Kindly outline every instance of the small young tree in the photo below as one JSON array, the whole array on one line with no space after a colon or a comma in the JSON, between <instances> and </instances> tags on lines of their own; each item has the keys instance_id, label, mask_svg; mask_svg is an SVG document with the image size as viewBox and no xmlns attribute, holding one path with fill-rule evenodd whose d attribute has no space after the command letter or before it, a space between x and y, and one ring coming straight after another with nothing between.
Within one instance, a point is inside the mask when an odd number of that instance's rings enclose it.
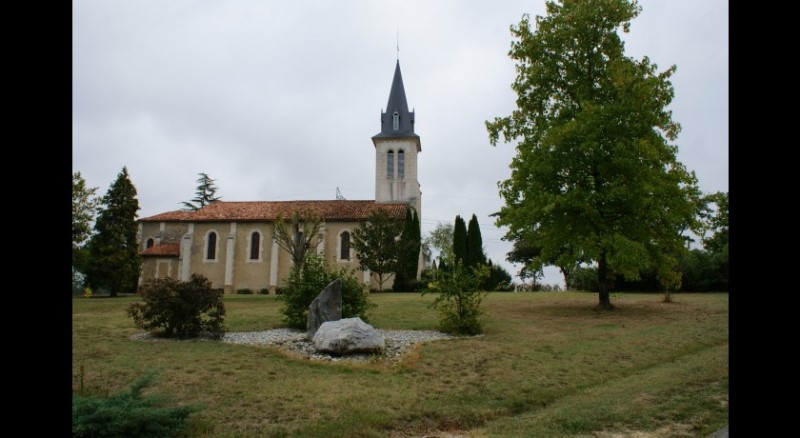
<instances>
[{"instance_id":1,"label":"small young tree","mask_svg":"<svg viewBox=\"0 0 800 438\"><path fill-rule=\"evenodd\" d=\"M398 254L398 242L397 238L402 232L402 223L395 219L389 217L385 211L379 209L372 212L366 221L353 231L353 245L356 250L361 269L368 269L377 276L379 292L383 290L383 284L396 269Z\"/></svg>"},{"instance_id":2,"label":"small young tree","mask_svg":"<svg viewBox=\"0 0 800 438\"><path fill-rule=\"evenodd\" d=\"M439 293L431 305L440 312L441 316L439 324L442 331L449 333L467 335L475 335L483 332L483 325L481 318L483 312L480 306L488 293L480 289L482 284L489 274L489 268L485 265L479 265L472 267L465 266L463 262L454 260L452 252L447 252L442 259L447 261L449 269L445 271L440 270L437 280L431 284L430 290L422 293Z\"/></svg>"},{"instance_id":3,"label":"small young tree","mask_svg":"<svg viewBox=\"0 0 800 438\"><path fill-rule=\"evenodd\" d=\"M108 289L111 296L116 296L118 292L131 292L136 290L141 267L137 238L138 230L136 219L139 206L136 196L137 192L128 175L127 168L124 167L101 201L102 203L94 226L95 232L88 244L89 258L86 268L86 282L93 290Z\"/></svg>"},{"instance_id":4,"label":"small young tree","mask_svg":"<svg viewBox=\"0 0 800 438\"><path fill-rule=\"evenodd\" d=\"M144 286L141 293L144 303L132 303L126 312L134 321L137 327L153 332L155 336L166 337L191 338L204 333L214 338L221 338L225 331L223 326L225 310L221 291L212 289L210 280L201 275L193 273L189 281L183 282L166 277L148 281Z\"/></svg>"},{"instance_id":5,"label":"small young tree","mask_svg":"<svg viewBox=\"0 0 800 438\"><path fill-rule=\"evenodd\" d=\"M483 328L481 304L489 293L482 290L481 286L489 275L489 267L485 265L471 266L465 266L463 262L455 260L452 249L442 253L440 267L436 281L431 282L428 289L422 292L423 296L428 293L438 293L431 306L440 312L439 327L442 332L465 335L475 335L483 333ZM446 265L448 269L441 269L441 265Z\"/></svg>"},{"instance_id":6,"label":"small young tree","mask_svg":"<svg viewBox=\"0 0 800 438\"><path fill-rule=\"evenodd\" d=\"M273 239L279 246L290 254L293 263L294 271L298 273L302 271L304 261L310 249L314 248L321 237L322 222L320 218L311 212L305 212L295 211L292 215L288 222L283 217L279 215L274 224Z\"/></svg>"},{"instance_id":7,"label":"small young tree","mask_svg":"<svg viewBox=\"0 0 800 438\"><path fill-rule=\"evenodd\" d=\"M214 184L216 180L212 179L205 173L199 173L200 177L197 181L198 185L196 191L196 196L189 202L183 202L183 204L187 209L196 211L205 206L221 199L221 196L215 196L218 189L216 185Z\"/></svg>"}]
</instances>

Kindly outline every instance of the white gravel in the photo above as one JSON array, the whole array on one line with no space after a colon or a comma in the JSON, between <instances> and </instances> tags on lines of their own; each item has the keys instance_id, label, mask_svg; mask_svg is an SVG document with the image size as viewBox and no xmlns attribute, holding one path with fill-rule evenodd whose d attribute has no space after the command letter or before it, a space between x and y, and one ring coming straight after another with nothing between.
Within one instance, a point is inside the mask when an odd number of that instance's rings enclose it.
<instances>
[{"instance_id":1,"label":"white gravel","mask_svg":"<svg viewBox=\"0 0 800 438\"><path fill-rule=\"evenodd\" d=\"M320 360L337 362L345 360L358 362L396 359L408 350L410 346L422 342L457 339L457 337L436 331L426 330L377 330L384 338L386 342L386 352L381 356L366 354L351 355L342 357L317 352L305 331L282 328L272 330L249 332L230 332L225 334L221 341L227 343L241 345L250 345L273 346L312 360ZM162 339L154 338L145 332L132 335L130 339L154 341Z\"/></svg>"}]
</instances>

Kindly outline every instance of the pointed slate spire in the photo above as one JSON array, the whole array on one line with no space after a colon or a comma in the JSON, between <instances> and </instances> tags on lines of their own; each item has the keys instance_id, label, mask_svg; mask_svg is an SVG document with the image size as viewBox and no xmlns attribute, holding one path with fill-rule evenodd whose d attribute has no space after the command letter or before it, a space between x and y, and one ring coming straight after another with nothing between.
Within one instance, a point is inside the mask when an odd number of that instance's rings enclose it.
<instances>
[{"instance_id":1,"label":"pointed slate spire","mask_svg":"<svg viewBox=\"0 0 800 438\"><path fill-rule=\"evenodd\" d=\"M381 132L373 137L418 137L414 132L414 112L408 110L408 105L404 89L401 72L398 59L396 66L386 110L381 112Z\"/></svg>"}]
</instances>

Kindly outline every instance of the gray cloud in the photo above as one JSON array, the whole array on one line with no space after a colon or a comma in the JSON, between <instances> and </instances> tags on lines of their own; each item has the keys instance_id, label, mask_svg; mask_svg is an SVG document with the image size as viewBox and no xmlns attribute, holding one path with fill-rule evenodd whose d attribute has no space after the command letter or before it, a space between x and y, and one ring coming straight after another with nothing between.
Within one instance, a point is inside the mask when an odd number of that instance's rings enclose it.
<instances>
[{"instance_id":1,"label":"gray cloud","mask_svg":"<svg viewBox=\"0 0 800 438\"><path fill-rule=\"evenodd\" d=\"M507 56L511 40L509 25L518 23L523 13L544 14L544 2L375 1L297 2L234 1L228 2L75 0L73 6L73 166L103 194L125 164L138 191L142 217L180 208L180 203L192 197L198 171L216 178L224 200L333 199L337 186L348 199L374 199L374 149L369 138L379 131L380 110L386 105L394 67L398 28L401 66L409 105L416 109L416 131L423 139L419 167L423 196L423 235L439 221L452 222L456 214L478 217L489 258L503 262L512 274L517 268L503 261L510 246L488 216L502 206L495 184L509 175L508 164L515 153L512 145L490 146L483 121L508 114L514 109L514 64ZM675 63L673 117L682 124L679 159L697 174L703 191L728 190L728 80L727 1L645 1L642 13L625 37L628 56L648 56L663 69ZM545 282L563 282L555 269L547 269Z\"/></svg>"}]
</instances>

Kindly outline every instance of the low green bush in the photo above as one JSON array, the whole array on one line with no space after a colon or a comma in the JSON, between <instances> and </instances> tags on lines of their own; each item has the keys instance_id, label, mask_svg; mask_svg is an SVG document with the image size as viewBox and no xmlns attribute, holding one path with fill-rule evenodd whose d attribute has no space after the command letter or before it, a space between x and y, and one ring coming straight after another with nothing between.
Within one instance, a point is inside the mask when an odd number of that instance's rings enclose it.
<instances>
[{"instance_id":1,"label":"low green bush","mask_svg":"<svg viewBox=\"0 0 800 438\"><path fill-rule=\"evenodd\" d=\"M462 262L451 262L452 259L447 259L449 269L445 271L440 270L437 279L430 284L429 290L422 293L438 293L431 306L440 312L440 330L447 333L465 335L476 335L483 332L483 325L481 319L483 312L480 305L489 293L481 290L481 285L489 275L489 268L485 265L478 265L471 267L464 267Z\"/></svg>"},{"instance_id":2,"label":"low green bush","mask_svg":"<svg viewBox=\"0 0 800 438\"><path fill-rule=\"evenodd\" d=\"M175 436L185 431L189 415L201 409L198 405L166 407L166 398L157 396L142 397L142 391L154 378L156 372L151 370L133 383L127 391L105 398L89 396L85 397L73 393L72 408L72 432L74 437L154 437Z\"/></svg>"},{"instance_id":3,"label":"low green bush","mask_svg":"<svg viewBox=\"0 0 800 438\"><path fill-rule=\"evenodd\" d=\"M268 295L269 293L269 292L268 288L261 288L260 290L259 288L258 294Z\"/></svg>"},{"instance_id":4,"label":"low green bush","mask_svg":"<svg viewBox=\"0 0 800 438\"><path fill-rule=\"evenodd\" d=\"M137 327L150 331L156 336L186 338L207 334L213 338L220 338L225 334L223 326L225 311L221 290L212 289L210 281L202 275L193 274L188 282L182 282L167 277L148 281L143 287L141 293L144 303L134 303L129 306L127 312Z\"/></svg>"},{"instance_id":5,"label":"low green bush","mask_svg":"<svg viewBox=\"0 0 800 438\"><path fill-rule=\"evenodd\" d=\"M237 294L253 294L253 292L251 289L247 288L243 288L241 289L237 289Z\"/></svg>"}]
</instances>

